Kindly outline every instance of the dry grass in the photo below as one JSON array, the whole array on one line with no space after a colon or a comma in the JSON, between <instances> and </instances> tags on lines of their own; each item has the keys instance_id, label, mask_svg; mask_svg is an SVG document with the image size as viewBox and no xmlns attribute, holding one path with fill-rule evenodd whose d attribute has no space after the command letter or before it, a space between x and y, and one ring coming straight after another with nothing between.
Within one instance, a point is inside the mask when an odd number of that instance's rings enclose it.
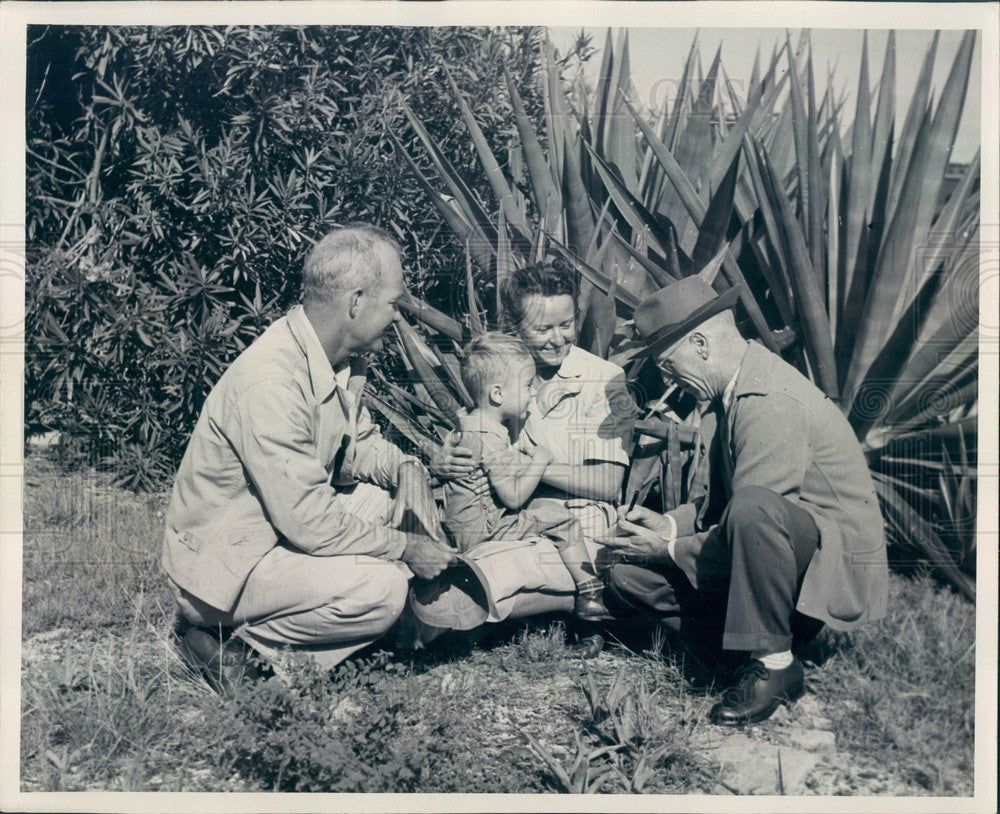
<instances>
[{"instance_id":1,"label":"dry grass","mask_svg":"<svg viewBox=\"0 0 1000 814\"><path fill-rule=\"evenodd\" d=\"M180 662L168 640L172 610L158 565L164 496L139 497L104 488L92 474L60 473L44 461L29 456L25 499L23 700L21 756L22 790L345 791L529 792L583 790L610 792L706 793L727 786L710 747L715 736L703 719L713 697L689 691L674 658L661 647L611 648L590 664L572 657L561 624L546 620L493 632L479 643L437 650L415 659L382 652L342 667L332 678L299 664L290 686L264 684L232 703L222 702ZM808 672L808 681L836 730L838 759L821 768L836 778L811 785L818 792L971 794L974 613L969 604L923 579L892 578L891 616L848 640L825 639L833 654ZM877 767L881 785L864 780Z\"/></svg>"}]
</instances>

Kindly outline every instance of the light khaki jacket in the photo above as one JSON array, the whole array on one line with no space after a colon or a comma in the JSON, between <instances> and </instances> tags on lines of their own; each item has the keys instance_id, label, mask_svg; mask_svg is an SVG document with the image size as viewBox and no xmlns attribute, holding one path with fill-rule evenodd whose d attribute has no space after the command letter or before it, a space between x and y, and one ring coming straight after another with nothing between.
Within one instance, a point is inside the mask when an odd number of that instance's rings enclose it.
<instances>
[{"instance_id":1,"label":"light khaki jacket","mask_svg":"<svg viewBox=\"0 0 1000 814\"><path fill-rule=\"evenodd\" d=\"M366 521L344 509L337 490L352 483L369 482L388 490L395 486L400 464L411 458L383 438L360 399L363 377L360 367L335 374L301 306L296 306L274 323L234 361L208 395L176 476L167 513L163 555L163 568L177 585L218 609L229 610L235 603L251 570L268 551L281 542L314 556L365 555L391 560L399 559L407 540L401 531Z\"/></svg>"}]
</instances>

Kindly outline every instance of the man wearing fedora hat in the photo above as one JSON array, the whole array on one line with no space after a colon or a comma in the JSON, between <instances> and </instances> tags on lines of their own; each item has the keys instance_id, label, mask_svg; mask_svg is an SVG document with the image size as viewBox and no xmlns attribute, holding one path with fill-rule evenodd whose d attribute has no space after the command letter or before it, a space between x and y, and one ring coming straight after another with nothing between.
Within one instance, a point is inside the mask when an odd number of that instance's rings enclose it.
<instances>
[{"instance_id":1,"label":"man wearing fedora hat","mask_svg":"<svg viewBox=\"0 0 1000 814\"><path fill-rule=\"evenodd\" d=\"M710 473L707 491L663 516L643 507L621 511L616 534L605 542L616 551L607 576L614 595L637 610L663 620L704 644L707 638L726 651L749 651L750 657L735 684L709 712L712 722L736 726L766 719L783 703L791 703L803 693L803 667L790 650L796 634L818 632L821 623L843 631L885 614L887 589L885 538L874 487L859 444L841 410L797 370L776 355L739 334L732 310L739 292L732 288L720 295L697 274L670 284L640 302L633 320L643 348L668 380L695 396L702 408L702 451Z\"/></svg>"}]
</instances>

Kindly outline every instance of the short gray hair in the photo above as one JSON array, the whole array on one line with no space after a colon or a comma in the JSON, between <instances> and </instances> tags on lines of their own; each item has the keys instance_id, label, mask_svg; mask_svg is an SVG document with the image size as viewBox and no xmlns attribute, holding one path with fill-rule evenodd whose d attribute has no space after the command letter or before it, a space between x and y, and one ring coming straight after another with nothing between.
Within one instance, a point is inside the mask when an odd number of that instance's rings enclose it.
<instances>
[{"instance_id":1,"label":"short gray hair","mask_svg":"<svg viewBox=\"0 0 1000 814\"><path fill-rule=\"evenodd\" d=\"M494 331L482 334L471 340L463 351L461 362L461 377L474 402L479 406L491 385L506 380L513 366L520 361L526 364L533 364L531 352L520 338L499 332Z\"/></svg>"},{"instance_id":2,"label":"short gray hair","mask_svg":"<svg viewBox=\"0 0 1000 814\"><path fill-rule=\"evenodd\" d=\"M326 299L351 287L374 288L381 284L385 269L385 250L389 249L397 255L401 254L400 246L390 234L381 228L367 224L354 223L341 227L322 238L313 248L306 260L303 271L301 300L305 302L311 300Z\"/></svg>"}]
</instances>

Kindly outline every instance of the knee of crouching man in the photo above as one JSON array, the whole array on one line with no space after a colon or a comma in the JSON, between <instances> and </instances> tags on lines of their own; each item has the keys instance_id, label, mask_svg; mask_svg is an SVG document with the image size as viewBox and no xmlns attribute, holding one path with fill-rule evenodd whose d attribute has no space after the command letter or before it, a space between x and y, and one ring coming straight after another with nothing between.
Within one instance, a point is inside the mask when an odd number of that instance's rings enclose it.
<instances>
[{"instance_id":1,"label":"knee of crouching man","mask_svg":"<svg viewBox=\"0 0 1000 814\"><path fill-rule=\"evenodd\" d=\"M402 613L405 605L409 586L409 581L401 569L391 563L386 563L372 578L373 612L381 617L386 630L393 625Z\"/></svg>"}]
</instances>

